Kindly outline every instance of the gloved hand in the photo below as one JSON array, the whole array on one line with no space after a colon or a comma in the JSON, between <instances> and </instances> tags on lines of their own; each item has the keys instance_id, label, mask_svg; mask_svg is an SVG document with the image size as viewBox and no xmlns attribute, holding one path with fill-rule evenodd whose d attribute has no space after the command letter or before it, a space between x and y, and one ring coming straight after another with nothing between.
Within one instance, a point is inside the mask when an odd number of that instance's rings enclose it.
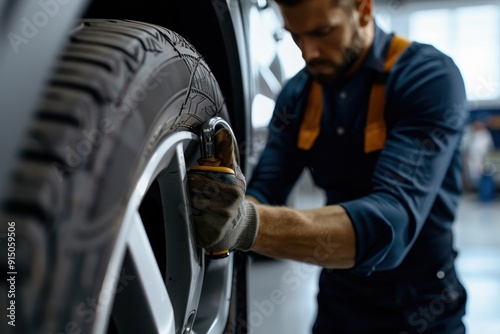
<instances>
[{"instance_id":1,"label":"gloved hand","mask_svg":"<svg viewBox=\"0 0 500 334\"><path fill-rule=\"evenodd\" d=\"M223 128L216 133L215 140L215 157L221 162L220 166L227 167L235 171L235 177L228 177L228 174L220 172L210 172L188 171L188 183L191 199L192 218L194 223L198 247L199 246L209 251L220 251L226 249L232 250L237 249L245 251L249 250L254 243L257 235L259 221L255 205L245 199L246 184L245 179L237 162L235 148L235 144L229 131Z\"/></svg>"}]
</instances>

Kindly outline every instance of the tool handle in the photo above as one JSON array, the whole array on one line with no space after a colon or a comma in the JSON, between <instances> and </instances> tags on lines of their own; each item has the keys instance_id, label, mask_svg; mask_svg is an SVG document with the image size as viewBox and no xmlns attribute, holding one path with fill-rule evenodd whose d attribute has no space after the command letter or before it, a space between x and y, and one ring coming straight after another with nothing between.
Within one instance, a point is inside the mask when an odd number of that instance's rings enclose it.
<instances>
[{"instance_id":1,"label":"tool handle","mask_svg":"<svg viewBox=\"0 0 500 334\"><path fill-rule=\"evenodd\" d=\"M215 146L215 137L216 129L222 127L228 129L233 139L234 143L237 143L233 132L228 123L220 117L215 117L210 119L202 125L200 136L201 141L200 145L201 151L201 157L198 161L199 165L191 167L189 171L202 174L213 173L218 173L217 177L224 182L236 184L235 172L231 168L220 166L220 161L215 156L216 147ZM206 257L210 259L221 259L229 256L229 251L227 248L226 250L216 251L217 252L205 250ZM239 156L238 147L235 145L237 159L239 164Z\"/></svg>"},{"instance_id":2,"label":"tool handle","mask_svg":"<svg viewBox=\"0 0 500 334\"><path fill-rule=\"evenodd\" d=\"M235 172L231 169L226 167L205 165L197 165L191 167L190 170L191 173L196 173L213 179L214 177L220 181L230 184L237 184L237 180L235 176ZM217 251L213 251L205 250L206 257L213 260L225 258L229 256L229 250L227 249Z\"/></svg>"}]
</instances>

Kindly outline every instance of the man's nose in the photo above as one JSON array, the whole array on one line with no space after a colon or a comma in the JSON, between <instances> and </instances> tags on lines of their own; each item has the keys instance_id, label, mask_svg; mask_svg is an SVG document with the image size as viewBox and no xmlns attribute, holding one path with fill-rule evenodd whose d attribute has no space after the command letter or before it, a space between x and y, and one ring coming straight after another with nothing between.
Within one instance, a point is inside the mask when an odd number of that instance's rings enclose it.
<instances>
[{"instance_id":1,"label":"man's nose","mask_svg":"<svg viewBox=\"0 0 500 334\"><path fill-rule=\"evenodd\" d=\"M316 41L313 39L309 37L304 37L301 39L301 43L300 47L302 54L303 59L307 62L314 59L318 58L320 54L319 48Z\"/></svg>"}]
</instances>

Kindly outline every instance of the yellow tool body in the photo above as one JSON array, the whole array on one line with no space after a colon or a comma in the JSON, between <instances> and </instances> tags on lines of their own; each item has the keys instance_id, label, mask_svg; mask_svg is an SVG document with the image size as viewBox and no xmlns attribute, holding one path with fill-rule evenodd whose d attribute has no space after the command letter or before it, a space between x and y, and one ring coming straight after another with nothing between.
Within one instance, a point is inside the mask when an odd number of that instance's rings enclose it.
<instances>
[{"instance_id":1,"label":"yellow tool body","mask_svg":"<svg viewBox=\"0 0 500 334\"><path fill-rule=\"evenodd\" d=\"M221 162L216 156L215 137L216 130L221 127L228 129L232 136L235 143L234 135L228 123L218 116L210 119L205 123L202 126L200 137L200 142L201 158L197 160L199 165L191 166L189 171L203 175L204 174L208 177L214 179L218 179L226 183L233 184L237 183L234 170L224 166L220 166ZM221 259L229 256L229 249L224 249L226 250L214 251L205 250L206 257L210 259Z\"/></svg>"}]
</instances>

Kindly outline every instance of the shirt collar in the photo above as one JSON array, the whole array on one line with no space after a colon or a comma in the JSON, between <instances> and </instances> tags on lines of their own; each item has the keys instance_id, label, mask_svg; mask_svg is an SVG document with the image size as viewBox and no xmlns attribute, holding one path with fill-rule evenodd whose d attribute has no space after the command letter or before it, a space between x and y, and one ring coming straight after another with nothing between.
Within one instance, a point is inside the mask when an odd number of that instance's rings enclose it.
<instances>
[{"instance_id":1,"label":"shirt collar","mask_svg":"<svg viewBox=\"0 0 500 334\"><path fill-rule=\"evenodd\" d=\"M363 64L363 68L367 68L372 69L383 74L384 70L384 65L387 51L393 36L393 34L387 34L380 28L375 23L375 29L374 40L369 52Z\"/></svg>"}]
</instances>

